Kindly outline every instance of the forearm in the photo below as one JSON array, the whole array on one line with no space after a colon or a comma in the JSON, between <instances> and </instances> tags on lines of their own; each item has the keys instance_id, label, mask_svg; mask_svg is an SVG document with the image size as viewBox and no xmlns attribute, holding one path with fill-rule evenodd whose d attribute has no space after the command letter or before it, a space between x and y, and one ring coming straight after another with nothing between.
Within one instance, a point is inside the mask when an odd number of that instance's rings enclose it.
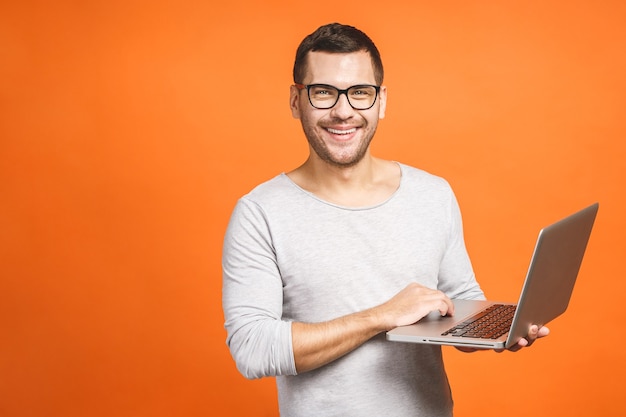
<instances>
[{"instance_id":1,"label":"forearm","mask_svg":"<svg viewBox=\"0 0 626 417\"><path fill-rule=\"evenodd\" d=\"M300 373L315 369L333 361L352 351L379 333L388 329L386 329L375 309L372 309L338 318L324 323L304 323L296 322L292 323L292 330L293 352L297 371Z\"/></svg>"},{"instance_id":2,"label":"forearm","mask_svg":"<svg viewBox=\"0 0 626 417\"><path fill-rule=\"evenodd\" d=\"M452 301L440 291L429 289L413 282L389 300L379 306L322 323L292 323L292 339L293 351L296 369L299 373L314 369L331 362L352 351L379 333L386 331L398 326L411 324L423 317L431 311L439 310L442 315L452 315L454 311Z\"/></svg>"}]
</instances>

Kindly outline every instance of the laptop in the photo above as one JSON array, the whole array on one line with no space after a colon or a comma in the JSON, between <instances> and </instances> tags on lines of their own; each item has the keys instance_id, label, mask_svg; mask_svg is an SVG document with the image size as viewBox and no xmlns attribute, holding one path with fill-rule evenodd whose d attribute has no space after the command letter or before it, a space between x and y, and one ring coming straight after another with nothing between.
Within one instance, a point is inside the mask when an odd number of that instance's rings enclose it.
<instances>
[{"instance_id":1,"label":"laptop","mask_svg":"<svg viewBox=\"0 0 626 417\"><path fill-rule=\"evenodd\" d=\"M517 304L503 302L454 299L455 315L442 317L438 311L432 312L414 324L399 327L387 332L386 337L390 341L445 345L491 349L509 348L526 336L531 325L544 325L564 313L568 305L599 206L595 203L541 230L538 236L530 264L519 300ZM477 318L484 324L476 325Z\"/></svg>"}]
</instances>

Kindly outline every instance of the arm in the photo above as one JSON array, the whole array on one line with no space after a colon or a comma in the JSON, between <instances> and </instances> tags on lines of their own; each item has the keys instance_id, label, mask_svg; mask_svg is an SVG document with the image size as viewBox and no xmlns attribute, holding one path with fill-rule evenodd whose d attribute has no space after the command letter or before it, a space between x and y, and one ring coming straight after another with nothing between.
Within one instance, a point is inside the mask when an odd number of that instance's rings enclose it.
<instances>
[{"instance_id":1,"label":"arm","mask_svg":"<svg viewBox=\"0 0 626 417\"><path fill-rule=\"evenodd\" d=\"M228 346L240 372L249 378L282 375L292 375L322 366L348 353L379 333L401 325L413 323L431 311L438 310L443 314L453 314L451 300L441 291L428 289L413 283L387 301L373 308L339 317L330 317L328 321L303 323L299 320L291 321L284 319L283 308L284 284L274 246L273 235L263 209L250 200L244 199L238 203L226 233L223 252L223 304Z\"/></svg>"},{"instance_id":2,"label":"arm","mask_svg":"<svg viewBox=\"0 0 626 417\"><path fill-rule=\"evenodd\" d=\"M263 213L253 204L242 199L238 203L233 213L225 235L222 258L222 304L227 334L226 342L239 371L247 378L252 379L268 376L287 375L295 375L296 371L291 350L291 323L282 320L282 282L273 251L269 232L263 218Z\"/></svg>"},{"instance_id":3,"label":"arm","mask_svg":"<svg viewBox=\"0 0 626 417\"><path fill-rule=\"evenodd\" d=\"M441 292L414 283L409 285L388 301L374 308L342 317L323 323L292 323L292 331L293 349L296 368L299 373L317 368L333 361L350 352L381 332L389 330L398 326L411 324L417 321L432 311L437 310L443 315L452 315L454 307L450 299Z\"/></svg>"},{"instance_id":4,"label":"arm","mask_svg":"<svg viewBox=\"0 0 626 417\"><path fill-rule=\"evenodd\" d=\"M222 265L223 271L223 304L228 346L240 372L248 378L282 375L293 375L320 367L350 352L381 332L403 325L413 323L432 311L439 310L442 315L453 314L453 305L450 299L441 291L426 288L416 283L410 284L387 301L373 308L318 323L289 322L283 319L283 284L269 230L262 211L253 204L243 201L238 204L228 228L224 244Z\"/></svg>"}]
</instances>

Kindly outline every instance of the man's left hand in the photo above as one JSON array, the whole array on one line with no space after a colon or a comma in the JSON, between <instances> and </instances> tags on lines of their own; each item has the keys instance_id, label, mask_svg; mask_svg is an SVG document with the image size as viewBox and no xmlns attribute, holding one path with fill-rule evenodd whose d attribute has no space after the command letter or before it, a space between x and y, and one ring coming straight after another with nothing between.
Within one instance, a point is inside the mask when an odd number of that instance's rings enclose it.
<instances>
[{"instance_id":1,"label":"man's left hand","mask_svg":"<svg viewBox=\"0 0 626 417\"><path fill-rule=\"evenodd\" d=\"M532 325L529 330L528 336L519 340L517 344L508 349L510 351L515 352L525 347L529 347L539 338L545 337L549 334L549 330L546 326L539 327L536 325ZM506 349L497 349L496 352L501 352Z\"/></svg>"}]
</instances>

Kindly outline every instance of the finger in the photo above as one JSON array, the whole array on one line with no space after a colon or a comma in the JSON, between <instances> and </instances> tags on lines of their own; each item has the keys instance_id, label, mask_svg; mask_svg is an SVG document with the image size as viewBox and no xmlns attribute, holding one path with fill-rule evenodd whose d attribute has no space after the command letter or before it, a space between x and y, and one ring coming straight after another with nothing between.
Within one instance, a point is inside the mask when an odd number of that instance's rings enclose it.
<instances>
[{"instance_id":1,"label":"finger","mask_svg":"<svg viewBox=\"0 0 626 417\"><path fill-rule=\"evenodd\" d=\"M537 325L532 325L529 330L528 334L525 338L527 342L526 346L529 346L538 338L539 328Z\"/></svg>"},{"instance_id":2,"label":"finger","mask_svg":"<svg viewBox=\"0 0 626 417\"><path fill-rule=\"evenodd\" d=\"M516 351L522 348L531 346L534 341L538 338L539 330L538 326L534 325L532 325L529 330L528 334L525 338L521 338L518 342L511 350L512 351Z\"/></svg>"},{"instance_id":3,"label":"finger","mask_svg":"<svg viewBox=\"0 0 626 417\"><path fill-rule=\"evenodd\" d=\"M549 335L550 331L548 327L542 326L544 327L539 328L539 331L537 337L540 338L544 337Z\"/></svg>"},{"instance_id":4,"label":"finger","mask_svg":"<svg viewBox=\"0 0 626 417\"><path fill-rule=\"evenodd\" d=\"M510 347L502 350L507 350L511 352L516 352L522 349L522 348L530 346L531 342L526 338L521 338L517 343Z\"/></svg>"},{"instance_id":5,"label":"finger","mask_svg":"<svg viewBox=\"0 0 626 417\"><path fill-rule=\"evenodd\" d=\"M445 316L453 316L454 312L454 305L451 300L446 297L441 301L439 308L439 311L442 317Z\"/></svg>"},{"instance_id":6,"label":"finger","mask_svg":"<svg viewBox=\"0 0 626 417\"><path fill-rule=\"evenodd\" d=\"M454 316L454 305L451 299L441 291L437 291L434 293L440 301L438 309L441 316Z\"/></svg>"}]
</instances>

